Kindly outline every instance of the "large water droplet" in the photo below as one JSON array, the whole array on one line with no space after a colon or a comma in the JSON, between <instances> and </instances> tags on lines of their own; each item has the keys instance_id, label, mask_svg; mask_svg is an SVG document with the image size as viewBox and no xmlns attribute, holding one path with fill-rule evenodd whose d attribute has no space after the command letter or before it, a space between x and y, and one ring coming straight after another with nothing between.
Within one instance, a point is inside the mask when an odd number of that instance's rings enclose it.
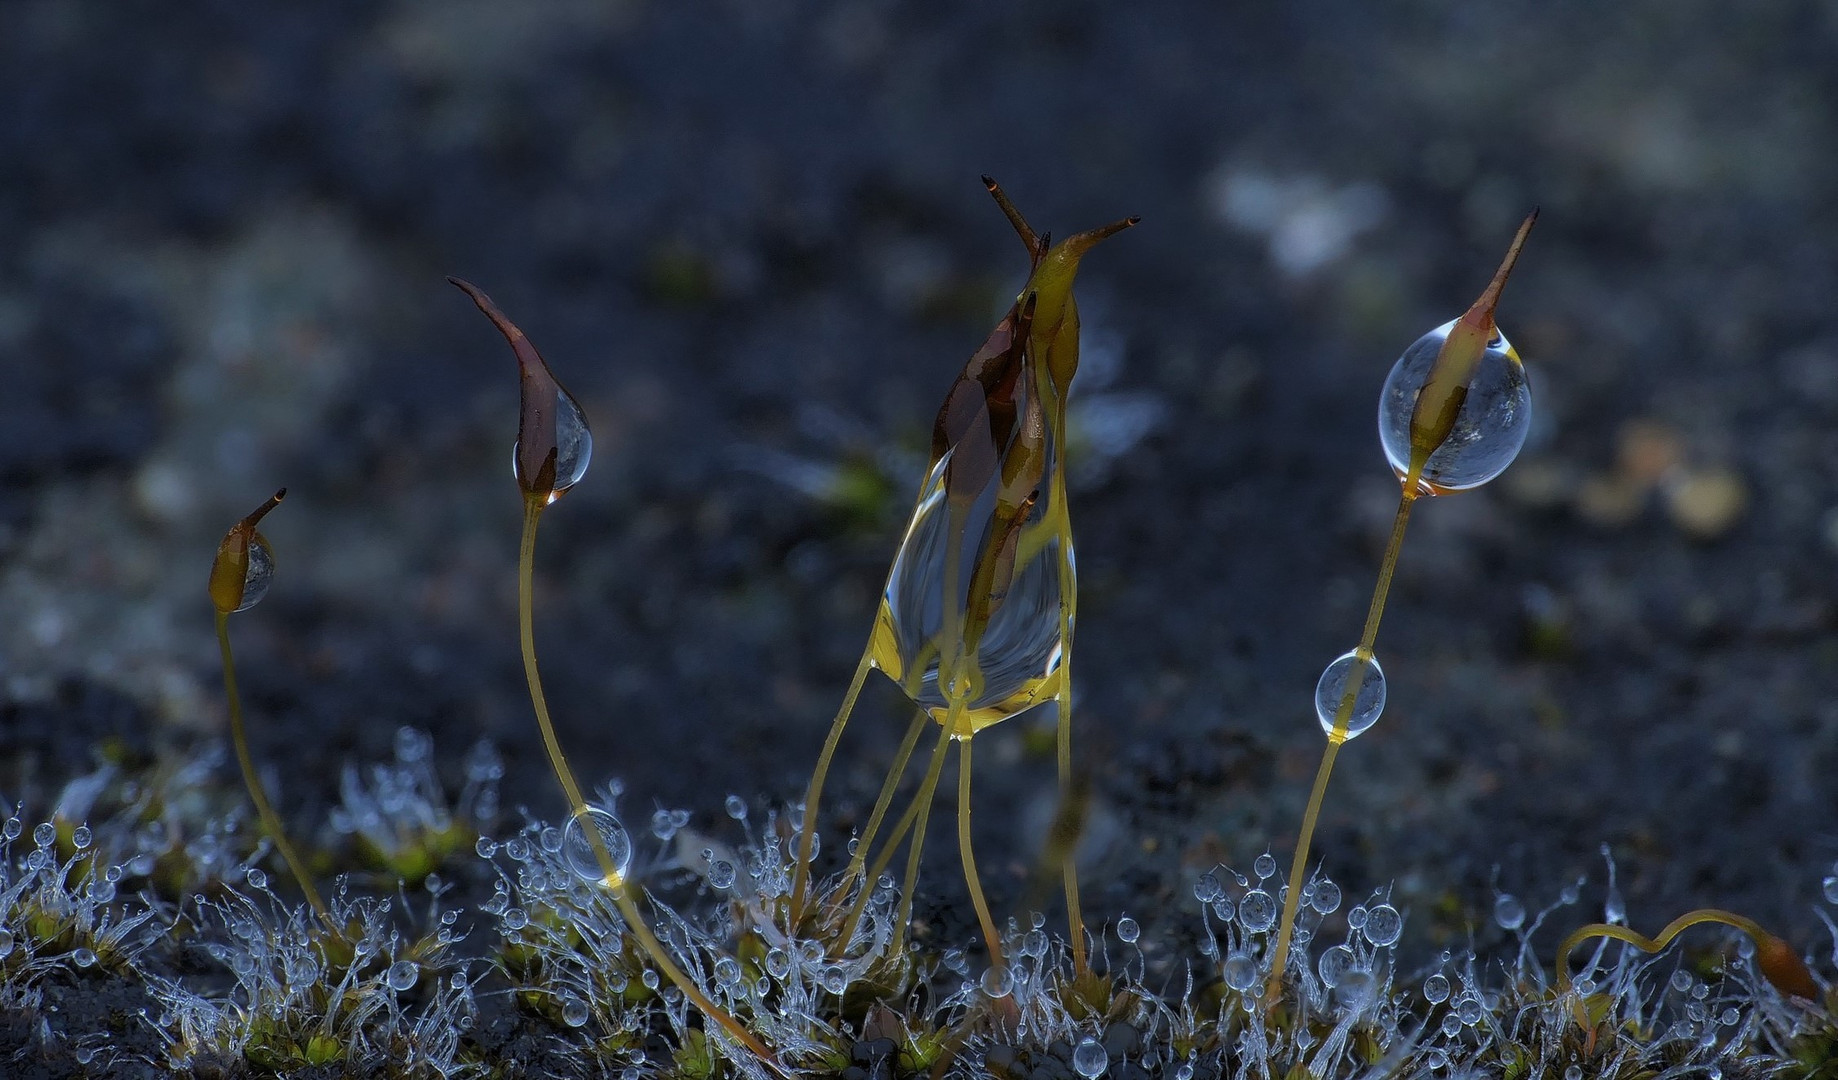
<instances>
[{"instance_id":1,"label":"large water droplet","mask_svg":"<svg viewBox=\"0 0 1838 1080\"><path fill-rule=\"evenodd\" d=\"M563 856L572 871L584 880L615 886L622 883L632 857L632 846L627 832L614 816L599 808L589 808L583 815L570 819L563 842ZM594 843L583 818L589 822L599 838L599 844ZM601 860L602 848L606 857L605 863Z\"/></svg>"},{"instance_id":2,"label":"large water droplet","mask_svg":"<svg viewBox=\"0 0 1838 1080\"><path fill-rule=\"evenodd\" d=\"M984 971L980 979L981 988L986 995L993 999L1005 998L1013 992L1014 982L1013 977L1006 967L993 967Z\"/></svg>"},{"instance_id":3,"label":"large water droplet","mask_svg":"<svg viewBox=\"0 0 1838 1080\"><path fill-rule=\"evenodd\" d=\"M581 480L591 461L593 441L584 413L571 394L556 384L555 389L555 430L556 442L555 481L548 499L552 502ZM522 476L520 443L513 442L513 474L520 484L526 485L536 478Z\"/></svg>"},{"instance_id":4,"label":"large water droplet","mask_svg":"<svg viewBox=\"0 0 1838 1080\"><path fill-rule=\"evenodd\" d=\"M1351 950L1344 944L1327 949L1323 952L1318 963L1318 969L1321 982L1329 988L1337 986L1345 975L1354 967L1355 957Z\"/></svg>"},{"instance_id":5,"label":"large water droplet","mask_svg":"<svg viewBox=\"0 0 1838 1080\"><path fill-rule=\"evenodd\" d=\"M1224 980L1229 987L1240 992L1248 991L1257 982L1257 965L1250 955L1236 950L1225 959L1222 972Z\"/></svg>"},{"instance_id":6,"label":"large water droplet","mask_svg":"<svg viewBox=\"0 0 1838 1080\"><path fill-rule=\"evenodd\" d=\"M1266 852L1259 855L1254 861L1253 870L1256 876L1261 880L1274 876L1278 868L1276 860L1270 853Z\"/></svg>"},{"instance_id":7,"label":"large water droplet","mask_svg":"<svg viewBox=\"0 0 1838 1080\"><path fill-rule=\"evenodd\" d=\"M1108 1058L1103 1046L1094 1039L1087 1037L1081 1041L1073 1053L1073 1067L1076 1072L1087 1080L1093 1080L1104 1075L1108 1068Z\"/></svg>"},{"instance_id":8,"label":"large water droplet","mask_svg":"<svg viewBox=\"0 0 1838 1080\"><path fill-rule=\"evenodd\" d=\"M1385 677L1376 657L1362 660L1356 650L1339 656L1324 671L1316 687L1314 700L1319 722L1327 734L1332 737L1345 701L1348 685L1356 666L1359 670L1357 691L1354 695L1344 731L1344 739L1352 739L1373 725L1380 716L1386 703L1387 689Z\"/></svg>"},{"instance_id":9,"label":"large water droplet","mask_svg":"<svg viewBox=\"0 0 1838 1080\"><path fill-rule=\"evenodd\" d=\"M1513 461L1523 445L1530 425L1531 403L1528 380L1517 352L1497 329L1476 367L1454 426L1447 438L1428 458L1421 476L1420 489L1424 494L1443 494L1477 487L1499 475ZM1400 480L1407 475L1411 456L1411 418L1419 395L1442 346L1457 320L1451 320L1411 344L1392 368L1382 390L1379 408L1379 430L1384 452Z\"/></svg>"},{"instance_id":10,"label":"large water droplet","mask_svg":"<svg viewBox=\"0 0 1838 1080\"><path fill-rule=\"evenodd\" d=\"M1342 900L1342 893L1340 887L1330 880L1322 879L1314 883L1313 892L1309 899L1310 904L1317 913L1325 915L1330 914L1337 910Z\"/></svg>"},{"instance_id":11,"label":"large water droplet","mask_svg":"<svg viewBox=\"0 0 1838 1080\"><path fill-rule=\"evenodd\" d=\"M1261 889L1255 889L1246 893L1238 903L1238 921L1248 932L1259 933L1268 930L1275 920L1277 913L1277 902L1269 893Z\"/></svg>"},{"instance_id":12,"label":"large water droplet","mask_svg":"<svg viewBox=\"0 0 1838 1080\"><path fill-rule=\"evenodd\" d=\"M1126 944L1134 944L1140 938L1140 928L1138 923L1132 918L1125 916L1119 919L1116 925L1116 934L1121 941Z\"/></svg>"},{"instance_id":13,"label":"large water droplet","mask_svg":"<svg viewBox=\"0 0 1838 1080\"><path fill-rule=\"evenodd\" d=\"M571 1028L578 1028L584 1026L589 1018L589 1008L586 1002L574 995L568 995L564 1000L562 1011L562 1018L564 1023Z\"/></svg>"},{"instance_id":14,"label":"large water droplet","mask_svg":"<svg viewBox=\"0 0 1838 1080\"><path fill-rule=\"evenodd\" d=\"M1451 989L1449 980L1445 976L1439 973L1427 978L1423 985L1423 996L1432 1005L1439 1004L1447 999Z\"/></svg>"},{"instance_id":15,"label":"large water droplet","mask_svg":"<svg viewBox=\"0 0 1838 1080\"><path fill-rule=\"evenodd\" d=\"M1368 911L1363 933L1374 946L1387 947L1395 944L1401 935L1403 924L1402 915L1390 904L1381 904L1373 907Z\"/></svg>"},{"instance_id":16,"label":"large water droplet","mask_svg":"<svg viewBox=\"0 0 1838 1080\"><path fill-rule=\"evenodd\" d=\"M418 979L419 972L417 964L403 959L392 964L387 973L387 982L391 989L400 992L411 990Z\"/></svg>"},{"instance_id":17,"label":"large water droplet","mask_svg":"<svg viewBox=\"0 0 1838 1080\"><path fill-rule=\"evenodd\" d=\"M272 550L265 538L258 532L251 537L248 549L243 591L241 602L233 611L240 612L253 607L265 597L272 584L275 571L275 562Z\"/></svg>"}]
</instances>

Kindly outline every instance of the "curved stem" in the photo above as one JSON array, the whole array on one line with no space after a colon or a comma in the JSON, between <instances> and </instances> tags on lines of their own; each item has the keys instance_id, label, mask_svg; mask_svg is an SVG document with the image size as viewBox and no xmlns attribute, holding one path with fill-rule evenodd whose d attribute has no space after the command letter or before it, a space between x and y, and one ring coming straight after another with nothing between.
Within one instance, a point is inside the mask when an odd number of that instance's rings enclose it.
<instances>
[{"instance_id":1,"label":"curved stem","mask_svg":"<svg viewBox=\"0 0 1838 1080\"><path fill-rule=\"evenodd\" d=\"M1057 695L1057 762L1060 803L1065 806L1073 798L1072 715L1072 694L1071 663L1076 610L1076 583L1063 473L1056 470L1054 485L1056 514L1060 523L1058 558L1061 649L1059 691ZM1061 867L1075 976L1085 976L1089 970L1080 898L1077 865L1077 839L1062 852Z\"/></svg>"},{"instance_id":2,"label":"curved stem","mask_svg":"<svg viewBox=\"0 0 1838 1080\"><path fill-rule=\"evenodd\" d=\"M1272 965L1265 989L1265 999L1273 1001L1280 992L1305 876L1308 855L1329 780L1341 745L1345 742L1359 691L1364 682L1365 666L1373 661L1373 650L1417 490L1420 465L1413 465L1404 481L1401 497L1366 619L1353 667L1347 672L1345 685L1303 818L1291 864Z\"/></svg>"},{"instance_id":3,"label":"curved stem","mask_svg":"<svg viewBox=\"0 0 1838 1080\"><path fill-rule=\"evenodd\" d=\"M913 901L915 895L931 800L935 794L957 713L961 711L961 703L954 706L943 725L924 779L914 801L916 814L907 862L905 885L900 910L888 952L896 957L902 950L906 928L910 920Z\"/></svg>"},{"instance_id":4,"label":"curved stem","mask_svg":"<svg viewBox=\"0 0 1838 1080\"><path fill-rule=\"evenodd\" d=\"M1573 931L1559 946L1556 958L1559 992L1568 992L1572 986L1567 966L1568 958L1577 946L1592 938L1611 938L1634 946L1649 954L1656 953L1667 947L1679 934L1693 926L1709 923L1721 924L1739 930L1758 943L1771 936L1756 923L1740 915L1717 909L1698 909L1679 916L1652 938L1648 938L1627 927L1610 924L1587 924Z\"/></svg>"},{"instance_id":5,"label":"curved stem","mask_svg":"<svg viewBox=\"0 0 1838 1080\"><path fill-rule=\"evenodd\" d=\"M316 889L309 874L286 835L280 820L267 798L249 750L228 629L228 613L217 611L216 630L221 653L233 744L245 782L263 828L269 835L318 918L335 935L342 934Z\"/></svg>"},{"instance_id":6,"label":"curved stem","mask_svg":"<svg viewBox=\"0 0 1838 1080\"><path fill-rule=\"evenodd\" d=\"M959 740L958 815L958 838L960 855L967 886L984 935L992 966L999 969L1005 964L1000 938L981 886L973 852L971 824L972 737L968 735Z\"/></svg>"},{"instance_id":7,"label":"curved stem","mask_svg":"<svg viewBox=\"0 0 1838 1080\"><path fill-rule=\"evenodd\" d=\"M533 633L533 563L538 524L547 499L542 495L527 495L518 570L520 639L527 682L538 725L554 772L601 866L604 882L632 932L657 968L706 1016L775 1071L784 1074L770 1050L727 1011L710 999L674 962L648 926L640 910L627 891L623 871L611 857L599 829L592 825L588 806L562 750L552 722L538 670Z\"/></svg>"},{"instance_id":8,"label":"curved stem","mask_svg":"<svg viewBox=\"0 0 1838 1080\"><path fill-rule=\"evenodd\" d=\"M790 907L790 926L796 927L802 916L808 885L819 803L829 767L841 736L872 667L872 644L863 652L841 706L833 720L808 786L804 806L799 852L794 873L794 883Z\"/></svg>"}]
</instances>

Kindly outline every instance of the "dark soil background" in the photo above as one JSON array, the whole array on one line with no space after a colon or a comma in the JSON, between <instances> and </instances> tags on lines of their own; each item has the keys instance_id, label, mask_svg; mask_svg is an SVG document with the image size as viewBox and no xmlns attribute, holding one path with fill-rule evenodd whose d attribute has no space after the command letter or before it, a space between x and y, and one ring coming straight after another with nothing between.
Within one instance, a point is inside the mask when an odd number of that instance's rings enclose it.
<instances>
[{"instance_id":1,"label":"dark soil background","mask_svg":"<svg viewBox=\"0 0 1838 1080\"><path fill-rule=\"evenodd\" d=\"M1733 906L1818 948L1819 883L1838 848L1838 64L1838 14L1816 2L1216 5L1212 3L342 2L258 12L242 4L17 0L0 43L0 682L0 792L42 812L110 736L159 749L221 737L224 716L203 579L222 531L283 483L291 495L266 525L281 564L270 600L234 621L257 741L300 832L323 831L342 762L385 758L399 724L429 728L448 769L482 736L508 756L507 802L559 810L525 699L513 621L519 498L508 471L517 389L508 350L443 275L480 282L528 332L590 412L598 443L588 478L547 517L539 553L539 638L558 723L584 777L622 776L641 820L656 800L714 826L729 791L768 803L797 797L863 640L940 396L1022 279L1024 254L976 178L997 175L1039 228L1061 234L1136 213L1144 224L1092 253L1080 282L1087 337L1074 498L1081 573L1078 749L1099 793L1087 850L1093 917L1132 912L1151 938L1192 923L1191 878L1290 845L1322 739L1309 702L1321 666L1355 642L1396 492L1373 430L1378 386L1401 349L1474 299L1528 208L1544 210L1499 316L1532 368L1538 420L1529 448L1500 483L1419 509L1380 643L1392 705L1341 760L1316 851L1353 895L1391 882L1418 935L1490 939L1491 877L1535 907L1585 872L1598 881L1566 923L1600 915L1603 841L1639 928L1700 905ZM1014 904L1054 802L1043 714L979 739L980 853L998 903ZM826 810L857 822L906 717L884 680L866 697ZM930 881L944 905L960 894L945 830Z\"/></svg>"}]
</instances>

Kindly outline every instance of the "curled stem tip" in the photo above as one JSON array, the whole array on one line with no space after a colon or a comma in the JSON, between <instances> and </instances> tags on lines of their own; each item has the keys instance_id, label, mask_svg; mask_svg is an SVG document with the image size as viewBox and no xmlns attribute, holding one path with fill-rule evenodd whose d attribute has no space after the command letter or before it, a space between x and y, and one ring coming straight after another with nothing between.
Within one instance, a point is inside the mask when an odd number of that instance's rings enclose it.
<instances>
[{"instance_id":1,"label":"curled stem tip","mask_svg":"<svg viewBox=\"0 0 1838 1080\"><path fill-rule=\"evenodd\" d=\"M522 331L505 316L486 293L475 285L461 278L450 276L445 279L451 284L463 291L513 345L526 340ZM524 360L520 352L519 361Z\"/></svg>"},{"instance_id":2,"label":"curled stem tip","mask_svg":"<svg viewBox=\"0 0 1838 1080\"><path fill-rule=\"evenodd\" d=\"M1540 212L1539 208L1534 208L1521 223L1501 263L1489 284L1464 317L1489 328L1493 325L1494 313L1504 287L1514 268L1532 228L1538 219Z\"/></svg>"},{"instance_id":3,"label":"curled stem tip","mask_svg":"<svg viewBox=\"0 0 1838 1080\"><path fill-rule=\"evenodd\" d=\"M1031 258L1037 260L1046 253L1049 238L1036 234L996 180L988 175L982 175L982 181L1027 248Z\"/></svg>"}]
</instances>

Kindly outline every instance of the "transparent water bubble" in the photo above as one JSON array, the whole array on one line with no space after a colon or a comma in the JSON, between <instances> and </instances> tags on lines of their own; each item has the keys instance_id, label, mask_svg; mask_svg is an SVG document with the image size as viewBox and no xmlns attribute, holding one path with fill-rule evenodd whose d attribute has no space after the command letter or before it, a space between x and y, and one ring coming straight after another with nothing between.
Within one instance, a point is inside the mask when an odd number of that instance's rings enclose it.
<instances>
[{"instance_id":1,"label":"transparent water bubble","mask_svg":"<svg viewBox=\"0 0 1838 1080\"><path fill-rule=\"evenodd\" d=\"M245 879L249 886L256 889L264 889L267 884L267 878L265 872L256 867L250 867L245 872Z\"/></svg>"},{"instance_id":2,"label":"transparent water bubble","mask_svg":"<svg viewBox=\"0 0 1838 1080\"><path fill-rule=\"evenodd\" d=\"M432 739L428 734L411 726L400 726L395 735L395 753L398 761L405 764L419 762L427 759L431 755Z\"/></svg>"},{"instance_id":3,"label":"transparent water bubble","mask_svg":"<svg viewBox=\"0 0 1838 1080\"><path fill-rule=\"evenodd\" d=\"M1330 914L1337 910L1342 900L1342 892L1338 885L1331 881L1324 879L1316 882L1309 902L1316 912L1323 915Z\"/></svg>"},{"instance_id":4,"label":"transparent water bubble","mask_svg":"<svg viewBox=\"0 0 1838 1080\"><path fill-rule=\"evenodd\" d=\"M708 880L712 888L719 890L726 890L734 884L736 877L736 870L733 863L725 860L716 860L709 865Z\"/></svg>"},{"instance_id":5,"label":"transparent water bubble","mask_svg":"<svg viewBox=\"0 0 1838 1080\"><path fill-rule=\"evenodd\" d=\"M1563 1075L1563 1080L1582 1080L1584 1072L1580 1065L1573 1064L1565 1068Z\"/></svg>"},{"instance_id":6,"label":"transparent water bubble","mask_svg":"<svg viewBox=\"0 0 1838 1080\"><path fill-rule=\"evenodd\" d=\"M717 983L725 987L732 987L742 979L742 970L738 962L730 957L722 957L714 964L714 973Z\"/></svg>"},{"instance_id":7,"label":"transparent water bubble","mask_svg":"<svg viewBox=\"0 0 1838 1080\"><path fill-rule=\"evenodd\" d=\"M766 955L764 965L768 974L776 979L784 979L789 974L791 966L790 956L783 950L775 947L769 950Z\"/></svg>"},{"instance_id":8,"label":"transparent water bubble","mask_svg":"<svg viewBox=\"0 0 1838 1080\"><path fill-rule=\"evenodd\" d=\"M1259 933L1268 930L1275 920L1278 912L1277 902L1269 893L1261 889L1255 889L1246 893L1238 903L1238 921L1248 932Z\"/></svg>"},{"instance_id":9,"label":"transparent water bubble","mask_svg":"<svg viewBox=\"0 0 1838 1080\"><path fill-rule=\"evenodd\" d=\"M1013 992L1014 984L1013 976L1006 967L993 967L984 971L980 979L980 986L985 995L994 999L1006 998Z\"/></svg>"},{"instance_id":10,"label":"transparent water bubble","mask_svg":"<svg viewBox=\"0 0 1838 1080\"><path fill-rule=\"evenodd\" d=\"M840 996L846 992L849 982L849 976L845 966L838 964L825 966L818 972L818 980L825 990L832 994Z\"/></svg>"},{"instance_id":11,"label":"transparent water bubble","mask_svg":"<svg viewBox=\"0 0 1838 1080\"><path fill-rule=\"evenodd\" d=\"M1357 905L1347 912L1346 920L1349 927L1355 930L1360 930L1365 926L1368 916L1368 910L1362 905Z\"/></svg>"},{"instance_id":12,"label":"transparent water bubble","mask_svg":"<svg viewBox=\"0 0 1838 1080\"><path fill-rule=\"evenodd\" d=\"M1461 1020L1453 1011L1444 1014L1439 1026L1442 1033L1446 1038L1453 1038L1461 1032L1464 1026Z\"/></svg>"},{"instance_id":13,"label":"transparent water bubble","mask_svg":"<svg viewBox=\"0 0 1838 1080\"><path fill-rule=\"evenodd\" d=\"M1688 993L1693 988L1695 981L1689 973L1683 970L1673 972L1668 985L1677 993Z\"/></svg>"},{"instance_id":14,"label":"transparent water bubble","mask_svg":"<svg viewBox=\"0 0 1838 1080\"><path fill-rule=\"evenodd\" d=\"M392 964L387 972L387 982L391 989L400 992L408 991L416 984L419 974L418 966L411 961L401 960Z\"/></svg>"},{"instance_id":15,"label":"transparent water bubble","mask_svg":"<svg viewBox=\"0 0 1838 1080\"><path fill-rule=\"evenodd\" d=\"M616 817L598 808L589 808L584 815L571 818L562 845L563 858L571 870L580 878L591 883L613 885L621 884L631 862L632 848L629 836ZM601 847L617 881L608 881L607 865L601 862ZM599 841L597 845L592 838L596 833Z\"/></svg>"},{"instance_id":16,"label":"transparent water bubble","mask_svg":"<svg viewBox=\"0 0 1838 1080\"><path fill-rule=\"evenodd\" d=\"M50 822L42 822L35 826L32 834L34 843L40 849L50 848L56 842L56 826Z\"/></svg>"},{"instance_id":17,"label":"transparent water bubble","mask_svg":"<svg viewBox=\"0 0 1838 1080\"><path fill-rule=\"evenodd\" d=\"M1482 1002L1472 994L1468 994L1458 1000L1455 1007L1455 1014L1463 1025L1474 1026L1481 1021L1485 1013Z\"/></svg>"},{"instance_id":18,"label":"transparent water bubble","mask_svg":"<svg viewBox=\"0 0 1838 1080\"><path fill-rule=\"evenodd\" d=\"M589 1008L586 1002L574 995L568 995L563 999L562 1020L568 1027L577 1028L584 1026L589 1020Z\"/></svg>"},{"instance_id":19,"label":"transparent water bubble","mask_svg":"<svg viewBox=\"0 0 1838 1080\"><path fill-rule=\"evenodd\" d=\"M1222 896L1213 902L1212 908L1214 915L1223 922L1229 922L1235 917L1236 907L1233 901L1228 897Z\"/></svg>"},{"instance_id":20,"label":"transparent water bubble","mask_svg":"<svg viewBox=\"0 0 1838 1080\"><path fill-rule=\"evenodd\" d=\"M272 584L275 571L275 557L266 539L258 532L252 535L248 548L243 590L241 602L233 611L238 612L250 609L265 598Z\"/></svg>"},{"instance_id":21,"label":"transparent water bubble","mask_svg":"<svg viewBox=\"0 0 1838 1080\"><path fill-rule=\"evenodd\" d=\"M527 862L533 853L531 845L525 837L517 836L507 841L504 845L503 850L510 859L517 862Z\"/></svg>"},{"instance_id":22,"label":"transparent water bubble","mask_svg":"<svg viewBox=\"0 0 1838 1080\"><path fill-rule=\"evenodd\" d=\"M76 828L72 835L72 843L75 849L79 851L86 850L92 844L92 832L88 826L84 825Z\"/></svg>"},{"instance_id":23,"label":"transparent water bubble","mask_svg":"<svg viewBox=\"0 0 1838 1080\"><path fill-rule=\"evenodd\" d=\"M482 836L475 842L475 852L480 858L489 859L494 857L498 849L498 844L489 837Z\"/></svg>"},{"instance_id":24,"label":"transparent water bubble","mask_svg":"<svg viewBox=\"0 0 1838 1080\"><path fill-rule=\"evenodd\" d=\"M1108 1057L1102 1044L1089 1036L1081 1040L1073 1053L1072 1062L1074 1070L1087 1080L1093 1080L1104 1075L1108 1069Z\"/></svg>"},{"instance_id":25,"label":"transparent water bubble","mask_svg":"<svg viewBox=\"0 0 1838 1080\"><path fill-rule=\"evenodd\" d=\"M655 970L647 968L641 973L641 983L649 990L656 991L659 985L659 975Z\"/></svg>"},{"instance_id":26,"label":"transparent water bubble","mask_svg":"<svg viewBox=\"0 0 1838 1080\"><path fill-rule=\"evenodd\" d=\"M1202 903L1211 903L1222 895L1223 890L1219 879L1216 874L1208 873L1200 876L1196 881L1193 887L1193 896Z\"/></svg>"},{"instance_id":27,"label":"transparent water bubble","mask_svg":"<svg viewBox=\"0 0 1838 1080\"><path fill-rule=\"evenodd\" d=\"M1423 985L1422 992L1425 999L1432 1005L1439 1004L1446 1000L1450 993L1450 983L1446 976L1439 973L1428 976Z\"/></svg>"},{"instance_id":28,"label":"transparent water bubble","mask_svg":"<svg viewBox=\"0 0 1838 1080\"><path fill-rule=\"evenodd\" d=\"M313 957L305 954L290 954L284 964L284 978L289 985L298 986L308 985L317 981L320 974L319 965Z\"/></svg>"},{"instance_id":29,"label":"transparent water bubble","mask_svg":"<svg viewBox=\"0 0 1838 1080\"><path fill-rule=\"evenodd\" d=\"M1386 947L1395 944L1401 935L1403 923L1400 913L1389 904L1381 904L1369 909L1363 931L1368 940L1375 946Z\"/></svg>"},{"instance_id":30,"label":"transparent water bubble","mask_svg":"<svg viewBox=\"0 0 1838 1080\"><path fill-rule=\"evenodd\" d=\"M1222 967L1222 974L1225 982L1231 989L1241 992L1250 990L1257 982L1257 964L1247 952L1235 951L1228 955Z\"/></svg>"},{"instance_id":31,"label":"transparent water bubble","mask_svg":"<svg viewBox=\"0 0 1838 1080\"><path fill-rule=\"evenodd\" d=\"M80 947L72 951L72 960L79 969L86 969L92 967L97 963L97 954L91 949L87 947Z\"/></svg>"},{"instance_id":32,"label":"transparent water bubble","mask_svg":"<svg viewBox=\"0 0 1838 1080\"><path fill-rule=\"evenodd\" d=\"M505 929L512 932L520 931L529 925L529 918L527 912L519 907L513 907L506 910L502 917L502 924Z\"/></svg>"},{"instance_id":33,"label":"transparent water bubble","mask_svg":"<svg viewBox=\"0 0 1838 1080\"><path fill-rule=\"evenodd\" d=\"M724 806L725 811L730 818L737 821L745 820L748 815L748 807L746 801L737 795L730 794L726 798Z\"/></svg>"},{"instance_id":34,"label":"transparent water bubble","mask_svg":"<svg viewBox=\"0 0 1838 1080\"><path fill-rule=\"evenodd\" d=\"M1352 673L1357 665L1359 672L1359 681L1345 729L1343 738L1350 739L1362 733L1376 722L1383 710L1387 694L1386 679L1376 657L1362 661L1354 650L1336 658L1324 671L1317 684L1314 701L1318 719L1325 732L1332 738Z\"/></svg>"},{"instance_id":35,"label":"transparent water bubble","mask_svg":"<svg viewBox=\"0 0 1838 1080\"><path fill-rule=\"evenodd\" d=\"M1420 490L1425 494L1443 494L1478 487L1499 475L1518 455L1531 425L1531 397L1526 374L1516 350L1497 329L1475 368L1452 431L1429 457L1421 474ZM1411 456L1411 420L1418 398L1441 349L1457 320L1453 320L1421 337L1405 350L1390 372L1381 393L1378 420L1381 443L1390 465L1401 480L1407 475Z\"/></svg>"},{"instance_id":36,"label":"transparent water bubble","mask_svg":"<svg viewBox=\"0 0 1838 1080\"><path fill-rule=\"evenodd\" d=\"M1511 894L1501 893L1496 898L1493 913L1494 922L1506 931L1516 931L1523 925L1526 915L1523 904Z\"/></svg>"},{"instance_id":37,"label":"transparent water bubble","mask_svg":"<svg viewBox=\"0 0 1838 1080\"><path fill-rule=\"evenodd\" d=\"M23 824L17 816L10 816L0 828L0 837L7 841L12 841L20 835L23 829Z\"/></svg>"},{"instance_id":38,"label":"transparent water bubble","mask_svg":"<svg viewBox=\"0 0 1838 1080\"><path fill-rule=\"evenodd\" d=\"M554 382L555 465L555 480L549 502L553 501L581 480L590 464L593 447L593 439L583 411L572 395ZM536 478L523 476L521 446L519 442L513 442L513 475L522 485ZM547 447L537 448L546 454Z\"/></svg>"},{"instance_id":39,"label":"transparent water bubble","mask_svg":"<svg viewBox=\"0 0 1838 1080\"><path fill-rule=\"evenodd\" d=\"M1330 989L1340 984L1342 978L1356 965L1356 959L1351 949L1344 945L1340 945L1324 950L1318 962L1318 971L1321 982Z\"/></svg>"},{"instance_id":40,"label":"transparent water bubble","mask_svg":"<svg viewBox=\"0 0 1838 1080\"><path fill-rule=\"evenodd\" d=\"M1139 924L1132 918L1125 916L1119 919L1116 925L1116 933L1119 940L1127 944L1133 944L1138 941L1140 934Z\"/></svg>"},{"instance_id":41,"label":"transparent water bubble","mask_svg":"<svg viewBox=\"0 0 1838 1080\"><path fill-rule=\"evenodd\" d=\"M15 946L15 936L11 930L0 927L0 959L10 955Z\"/></svg>"},{"instance_id":42,"label":"transparent water bubble","mask_svg":"<svg viewBox=\"0 0 1838 1080\"><path fill-rule=\"evenodd\" d=\"M1048 948L1048 938L1046 933L1040 930L1031 930L1024 936L1017 949L1020 955L1027 958L1033 958L1045 955Z\"/></svg>"},{"instance_id":43,"label":"transparent water bubble","mask_svg":"<svg viewBox=\"0 0 1838 1080\"><path fill-rule=\"evenodd\" d=\"M667 842L672 839L677 830L674 817L669 810L659 809L652 814L651 825L651 830L654 836L661 841Z\"/></svg>"},{"instance_id":44,"label":"transparent water bubble","mask_svg":"<svg viewBox=\"0 0 1838 1080\"><path fill-rule=\"evenodd\" d=\"M1254 860L1253 871L1260 881L1274 876L1278 868L1276 860L1269 852L1262 853Z\"/></svg>"},{"instance_id":45,"label":"transparent water bubble","mask_svg":"<svg viewBox=\"0 0 1838 1080\"><path fill-rule=\"evenodd\" d=\"M1368 970L1358 967L1354 967L1344 972L1339 983L1334 988L1335 999L1343 1007L1356 1010L1364 1007L1373 1000L1377 987L1373 974Z\"/></svg>"},{"instance_id":46,"label":"transparent water bubble","mask_svg":"<svg viewBox=\"0 0 1838 1080\"><path fill-rule=\"evenodd\" d=\"M1824 898L1829 903L1838 905L1838 873L1824 878L1822 884Z\"/></svg>"}]
</instances>

